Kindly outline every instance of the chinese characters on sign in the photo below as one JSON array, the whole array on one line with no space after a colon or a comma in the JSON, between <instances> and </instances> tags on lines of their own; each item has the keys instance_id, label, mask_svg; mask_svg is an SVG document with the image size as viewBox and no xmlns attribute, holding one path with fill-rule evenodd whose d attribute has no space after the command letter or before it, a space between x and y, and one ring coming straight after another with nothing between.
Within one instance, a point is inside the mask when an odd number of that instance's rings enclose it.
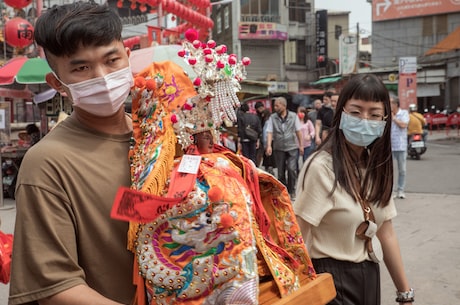
<instances>
[{"instance_id":1,"label":"chinese characters on sign","mask_svg":"<svg viewBox=\"0 0 460 305\"><path fill-rule=\"evenodd\" d=\"M238 39L266 39L287 40L288 37L287 28L283 25L275 23L251 22L239 22L239 34Z\"/></svg>"},{"instance_id":2,"label":"chinese characters on sign","mask_svg":"<svg viewBox=\"0 0 460 305\"><path fill-rule=\"evenodd\" d=\"M316 29L317 63L317 67L321 68L326 67L328 54L327 51L327 40L328 36L327 19L327 10L320 10L316 12Z\"/></svg>"}]
</instances>

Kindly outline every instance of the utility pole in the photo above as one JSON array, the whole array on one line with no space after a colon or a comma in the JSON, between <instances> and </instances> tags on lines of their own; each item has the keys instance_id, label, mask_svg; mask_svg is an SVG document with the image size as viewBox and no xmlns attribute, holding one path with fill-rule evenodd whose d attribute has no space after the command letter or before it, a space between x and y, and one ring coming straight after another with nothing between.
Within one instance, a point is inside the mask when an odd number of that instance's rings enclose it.
<instances>
[{"instance_id":1,"label":"utility pole","mask_svg":"<svg viewBox=\"0 0 460 305\"><path fill-rule=\"evenodd\" d=\"M359 21L357 24L356 35L356 56L355 71L353 72L358 73L359 71L359 66L360 58L359 53L360 37L359 33L360 33L359 25Z\"/></svg>"}]
</instances>

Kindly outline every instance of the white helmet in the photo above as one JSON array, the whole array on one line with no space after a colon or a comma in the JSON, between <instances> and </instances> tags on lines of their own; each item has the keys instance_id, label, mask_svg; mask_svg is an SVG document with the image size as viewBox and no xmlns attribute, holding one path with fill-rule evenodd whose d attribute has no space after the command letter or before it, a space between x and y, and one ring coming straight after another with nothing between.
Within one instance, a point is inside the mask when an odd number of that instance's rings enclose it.
<instances>
[{"instance_id":1,"label":"white helmet","mask_svg":"<svg viewBox=\"0 0 460 305\"><path fill-rule=\"evenodd\" d=\"M414 104L410 104L409 106L409 110L412 111L416 111L417 110L417 106Z\"/></svg>"}]
</instances>

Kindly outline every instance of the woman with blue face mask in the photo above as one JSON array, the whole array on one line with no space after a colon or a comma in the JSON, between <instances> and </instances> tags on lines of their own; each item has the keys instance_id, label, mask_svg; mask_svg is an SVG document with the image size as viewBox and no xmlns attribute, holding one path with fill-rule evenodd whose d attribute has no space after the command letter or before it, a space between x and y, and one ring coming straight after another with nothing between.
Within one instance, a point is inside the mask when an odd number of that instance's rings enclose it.
<instances>
[{"instance_id":1,"label":"woman with blue face mask","mask_svg":"<svg viewBox=\"0 0 460 305\"><path fill-rule=\"evenodd\" d=\"M396 303L411 304L414 300L414 291L410 286L404 270L397 238L392 225L392 219L397 213L392 197L393 171L390 133L391 127L389 94L382 81L375 76L370 74L356 76L349 80L340 94L332 126L327 138L304 164L298 180L296 199L293 206L300 226L302 234L317 272L327 272L333 275L338 296L329 304L346 305L380 305L380 279L379 262L383 260L391 276L396 288Z\"/></svg>"}]
</instances>

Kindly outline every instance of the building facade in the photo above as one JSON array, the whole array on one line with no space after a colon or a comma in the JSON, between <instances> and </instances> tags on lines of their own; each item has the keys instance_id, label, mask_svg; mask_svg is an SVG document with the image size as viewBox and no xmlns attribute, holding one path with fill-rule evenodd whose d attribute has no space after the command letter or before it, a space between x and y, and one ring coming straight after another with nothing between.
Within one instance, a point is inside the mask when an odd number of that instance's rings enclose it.
<instances>
[{"instance_id":1,"label":"building facade","mask_svg":"<svg viewBox=\"0 0 460 305\"><path fill-rule=\"evenodd\" d=\"M287 2L278 0L242 0L220 5L214 5L211 17L214 21L213 38L217 41L227 44L232 52L240 56L244 55L252 58L252 64L247 68L249 81L268 82L272 93L282 93L295 92L317 79L315 39L315 18L313 1L306 0L291 0Z\"/></svg>"},{"instance_id":2,"label":"building facade","mask_svg":"<svg viewBox=\"0 0 460 305\"><path fill-rule=\"evenodd\" d=\"M435 55L426 55L430 50L460 27L460 1L440 1L425 0L421 1L392 1L387 4L382 1L372 1L373 14L372 33L372 48L371 71L380 74L390 89L396 93L402 90L398 81L399 63L400 57L415 57L417 61L417 99L419 112L429 109L443 110L449 112L455 110L459 107L460 93L460 70L458 66L460 58L455 46L450 49L442 49L436 50ZM460 42L456 47L460 49Z\"/></svg>"}]
</instances>

